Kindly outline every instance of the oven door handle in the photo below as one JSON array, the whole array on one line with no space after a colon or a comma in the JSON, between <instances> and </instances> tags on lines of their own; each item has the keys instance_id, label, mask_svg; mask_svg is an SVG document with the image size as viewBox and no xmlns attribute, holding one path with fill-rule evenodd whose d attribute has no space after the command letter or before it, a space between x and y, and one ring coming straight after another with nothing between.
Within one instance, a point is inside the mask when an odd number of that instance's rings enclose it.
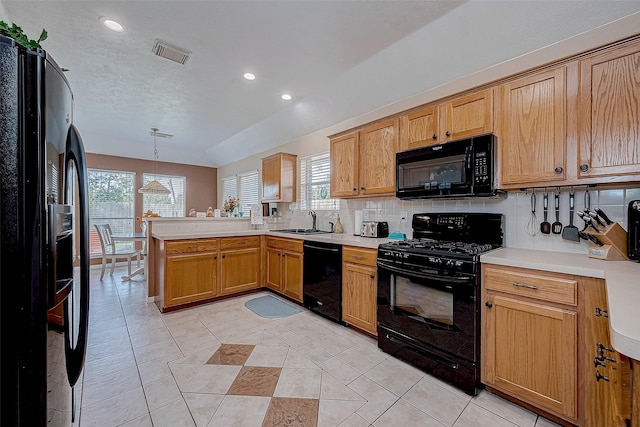
<instances>
[{"instance_id":1,"label":"oven door handle","mask_svg":"<svg viewBox=\"0 0 640 427\"><path fill-rule=\"evenodd\" d=\"M378 261L377 266L384 269L396 274L407 277L408 276L421 279L427 279L440 282L447 283L456 283L463 284L472 282L476 279L472 276L444 276L423 272L418 273L402 269L388 264L383 262Z\"/></svg>"}]
</instances>

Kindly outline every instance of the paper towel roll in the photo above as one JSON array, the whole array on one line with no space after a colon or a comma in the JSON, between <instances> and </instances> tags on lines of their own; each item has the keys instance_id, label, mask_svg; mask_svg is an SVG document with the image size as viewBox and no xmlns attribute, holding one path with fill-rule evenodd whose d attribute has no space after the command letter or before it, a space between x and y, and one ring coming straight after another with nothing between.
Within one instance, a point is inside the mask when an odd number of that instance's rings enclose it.
<instances>
[{"instance_id":1,"label":"paper towel roll","mask_svg":"<svg viewBox=\"0 0 640 427\"><path fill-rule=\"evenodd\" d=\"M363 220L363 212L364 211L360 210L354 212L354 230L353 234L359 236L361 232L361 228Z\"/></svg>"}]
</instances>

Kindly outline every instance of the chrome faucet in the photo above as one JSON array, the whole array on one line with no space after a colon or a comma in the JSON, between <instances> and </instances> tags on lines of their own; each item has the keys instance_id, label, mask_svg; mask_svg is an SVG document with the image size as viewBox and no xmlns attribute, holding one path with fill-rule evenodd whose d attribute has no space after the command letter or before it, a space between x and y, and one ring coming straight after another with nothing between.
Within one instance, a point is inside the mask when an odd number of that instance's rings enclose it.
<instances>
[{"instance_id":1,"label":"chrome faucet","mask_svg":"<svg viewBox=\"0 0 640 427\"><path fill-rule=\"evenodd\" d=\"M316 225L316 215L315 211L311 210L309 210L309 215L313 216L312 217L313 222L312 223L312 230L315 231L317 230Z\"/></svg>"}]
</instances>

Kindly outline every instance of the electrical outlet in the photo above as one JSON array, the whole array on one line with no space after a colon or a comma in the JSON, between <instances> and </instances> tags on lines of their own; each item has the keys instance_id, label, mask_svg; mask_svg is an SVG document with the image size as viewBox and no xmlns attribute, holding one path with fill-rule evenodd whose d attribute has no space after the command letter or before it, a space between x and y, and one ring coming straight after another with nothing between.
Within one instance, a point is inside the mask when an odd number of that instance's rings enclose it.
<instances>
[{"instance_id":1,"label":"electrical outlet","mask_svg":"<svg viewBox=\"0 0 640 427\"><path fill-rule=\"evenodd\" d=\"M401 223L406 223L407 221L407 211L401 211L400 216Z\"/></svg>"}]
</instances>

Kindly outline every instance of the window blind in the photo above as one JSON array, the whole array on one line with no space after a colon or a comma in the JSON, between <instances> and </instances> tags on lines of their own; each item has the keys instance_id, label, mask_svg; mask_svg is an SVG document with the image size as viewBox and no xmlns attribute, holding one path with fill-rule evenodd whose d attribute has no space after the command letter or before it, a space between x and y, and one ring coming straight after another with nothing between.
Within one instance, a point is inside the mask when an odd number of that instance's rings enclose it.
<instances>
[{"instance_id":1,"label":"window blind","mask_svg":"<svg viewBox=\"0 0 640 427\"><path fill-rule=\"evenodd\" d=\"M246 172L238 175L238 192L240 200L240 210L243 214L243 215L248 217L250 214L251 205L259 203L259 183L258 170Z\"/></svg>"},{"instance_id":2,"label":"window blind","mask_svg":"<svg viewBox=\"0 0 640 427\"><path fill-rule=\"evenodd\" d=\"M230 198L228 197L233 197L238 198L238 180L236 175L223 178L223 200Z\"/></svg>"},{"instance_id":3,"label":"window blind","mask_svg":"<svg viewBox=\"0 0 640 427\"><path fill-rule=\"evenodd\" d=\"M101 248L99 238L94 224L109 224L114 233L128 233L134 231L135 215L135 173L105 170L88 169L88 182L90 249L91 255L101 254ZM119 242L118 247L132 246L134 243L124 242Z\"/></svg>"},{"instance_id":4,"label":"window blind","mask_svg":"<svg viewBox=\"0 0 640 427\"><path fill-rule=\"evenodd\" d=\"M340 200L330 198L330 161L329 152L327 152L301 158L300 171L301 180L300 191L300 205L302 210L335 210L340 209Z\"/></svg>"},{"instance_id":5,"label":"window blind","mask_svg":"<svg viewBox=\"0 0 640 427\"><path fill-rule=\"evenodd\" d=\"M186 178L182 176L159 175L153 174L143 174L143 185L147 184L155 179L172 192L165 195L147 194L143 194L143 212L151 211L158 214L162 217L185 217L185 186Z\"/></svg>"},{"instance_id":6,"label":"window blind","mask_svg":"<svg viewBox=\"0 0 640 427\"><path fill-rule=\"evenodd\" d=\"M229 196L239 198L239 202L240 210L245 216L249 216L251 205L260 203L259 200L259 182L258 169L245 172L223 178L223 203Z\"/></svg>"}]
</instances>

